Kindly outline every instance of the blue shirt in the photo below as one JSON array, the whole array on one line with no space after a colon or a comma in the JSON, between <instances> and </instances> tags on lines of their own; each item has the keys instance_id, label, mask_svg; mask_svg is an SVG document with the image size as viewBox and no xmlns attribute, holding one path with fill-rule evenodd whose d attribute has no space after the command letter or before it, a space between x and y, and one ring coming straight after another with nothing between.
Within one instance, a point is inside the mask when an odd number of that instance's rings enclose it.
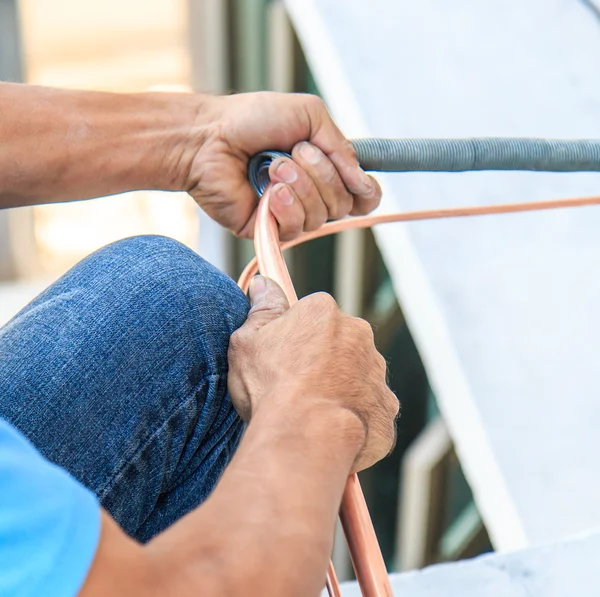
<instances>
[{"instance_id":1,"label":"blue shirt","mask_svg":"<svg viewBox=\"0 0 600 597\"><path fill-rule=\"evenodd\" d=\"M100 536L100 507L94 494L80 484L65 471L44 459L20 432L0 418L0 597L74 597L80 590L93 560Z\"/></svg>"}]
</instances>

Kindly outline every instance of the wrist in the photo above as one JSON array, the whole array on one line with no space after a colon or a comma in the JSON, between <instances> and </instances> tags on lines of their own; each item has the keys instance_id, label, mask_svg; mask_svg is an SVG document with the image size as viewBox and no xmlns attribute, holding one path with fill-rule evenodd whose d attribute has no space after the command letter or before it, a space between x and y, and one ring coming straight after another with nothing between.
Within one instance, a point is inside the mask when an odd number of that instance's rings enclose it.
<instances>
[{"instance_id":1,"label":"wrist","mask_svg":"<svg viewBox=\"0 0 600 597\"><path fill-rule=\"evenodd\" d=\"M317 397L308 399L306 395L298 395L289 400L281 400L281 395L272 400L261 400L262 407L257 408L253 415L250 423L250 427L261 427L261 434L267 428L274 434L284 436L290 439L294 438L316 450L324 450L329 454L334 453L351 466L366 441L366 430L359 416L347 409L333 404L328 400Z\"/></svg>"},{"instance_id":2,"label":"wrist","mask_svg":"<svg viewBox=\"0 0 600 597\"><path fill-rule=\"evenodd\" d=\"M165 149L163 157L157 152L154 153L161 159L154 166L154 173L158 175L158 179L152 181L153 187L159 190L178 191L189 191L194 184L190 177L194 161L204 146L216 121L216 102L219 98L198 94L172 93L153 93L149 95L158 103L160 111L167 114L165 124Z\"/></svg>"}]
</instances>

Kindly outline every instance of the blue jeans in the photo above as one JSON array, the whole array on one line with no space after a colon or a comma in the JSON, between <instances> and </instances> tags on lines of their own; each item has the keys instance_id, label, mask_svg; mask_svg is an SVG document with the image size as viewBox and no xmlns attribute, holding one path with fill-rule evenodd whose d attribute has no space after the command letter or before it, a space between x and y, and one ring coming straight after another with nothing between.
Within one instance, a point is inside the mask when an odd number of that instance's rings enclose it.
<instances>
[{"instance_id":1,"label":"blue jeans","mask_svg":"<svg viewBox=\"0 0 600 597\"><path fill-rule=\"evenodd\" d=\"M97 495L101 504L130 536L145 542L201 503L210 494L240 440L244 428L227 395L227 351L230 335L244 322L249 306L246 298L233 281L178 242L163 237L145 236L132 238L109 245L82 261L33 301L0 331L0 416L13 424L49 459L65 469Z\"/></svg>"}]
</instances>

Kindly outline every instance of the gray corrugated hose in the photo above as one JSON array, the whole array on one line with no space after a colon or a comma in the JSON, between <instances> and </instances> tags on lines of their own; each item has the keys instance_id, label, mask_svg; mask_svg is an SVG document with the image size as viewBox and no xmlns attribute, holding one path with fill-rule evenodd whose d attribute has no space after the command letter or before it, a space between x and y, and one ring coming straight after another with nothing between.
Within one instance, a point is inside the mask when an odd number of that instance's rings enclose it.
<instances>
[{"instance_id":1,"label":"gray corrugated hose","mask_svg":"<svg viewBox=\"0 0 600 597\"><path fill-rule=\"evenodd\" d=\"M523 138L466 138L462 139L358 139L352 141L360 164L366 171L397 172L456 172L489 170L567 172L600 171L600 140L566 140ZM279 157L290 155L282 152L266 151L252 157L249 163L249 180L260 196L269 183L268 168L271 162Z\"/></svg>"}]
</instances>

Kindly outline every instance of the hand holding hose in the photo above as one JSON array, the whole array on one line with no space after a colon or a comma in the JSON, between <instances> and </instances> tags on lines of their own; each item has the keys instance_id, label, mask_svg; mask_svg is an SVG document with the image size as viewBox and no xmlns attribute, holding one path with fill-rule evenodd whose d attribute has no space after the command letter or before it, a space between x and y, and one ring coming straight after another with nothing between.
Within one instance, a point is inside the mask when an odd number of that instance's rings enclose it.
<instances>
[{"instance_id":1,"label":"hand holding hose","mask_svg":"<svg viewBox=\"0 0 600 597\"><path fill-rule=\"evenodd\" d=\"M274 185L269 206L277 221L282 241L291 240L305 231L314 231L328 220L369 213L379 204L381 193L378 183L359 167L354 148L335 125L322 101L317 96L261 92L223 97L205 97L197 126L193 133L198 149L191 163L186 188L208 215L240 237L252 238L258 199L248 180L248 159L263 150L274 149L291 153L291 158L280 157L271 164L269 174Z\"/></svg>"}]
</instances>

